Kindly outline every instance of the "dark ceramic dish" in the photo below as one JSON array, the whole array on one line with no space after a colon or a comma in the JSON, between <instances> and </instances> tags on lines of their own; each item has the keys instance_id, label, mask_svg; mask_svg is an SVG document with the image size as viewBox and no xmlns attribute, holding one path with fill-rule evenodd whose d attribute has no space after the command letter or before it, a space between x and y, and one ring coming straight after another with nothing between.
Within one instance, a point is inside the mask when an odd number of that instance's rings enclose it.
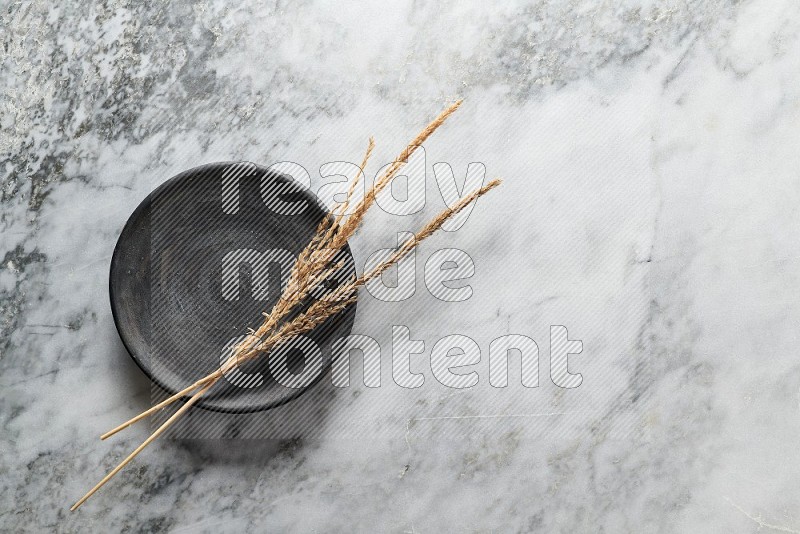
<instances>
[{"instance_id":1,"label":"dark ceramic dish","mask_svg":"<svg viewBox=\"0 0 800 534\"><path fill-rule=\"evenodd\" d=\"M199 378L217 369L234 341L263 320L261 313L272 309L280 294L280 270L286 267L287 257L294 257L307 245L326 211L311 192L284 175L273 173L250 162L209 164L178 174L152 192L135 210L122 231L112 257L110 276L110 293L113 316L121 338L132 358L155 383L169 393L179 391ZM274 381L264 357L241 365L237 371L218 382L196 405L205 409L237 413L265 410L295 399L325 375L331 366L331 343L350 332L355 317L355 303L307 335L321 348L323 372L311 383L301 388L286 387ZM287 357L289 371L298 374L303 372L306 358L301 350L293 350ZM342 253L342 276L356 272L349 246Z\"/></svg>"}]
</instances>

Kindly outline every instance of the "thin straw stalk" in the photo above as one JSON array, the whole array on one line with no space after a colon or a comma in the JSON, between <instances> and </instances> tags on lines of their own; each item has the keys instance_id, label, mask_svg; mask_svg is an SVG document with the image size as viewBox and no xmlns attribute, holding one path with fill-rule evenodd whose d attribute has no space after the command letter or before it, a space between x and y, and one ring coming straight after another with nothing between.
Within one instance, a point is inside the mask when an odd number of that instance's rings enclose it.
<instances>
[{"instance_id":1,"label":"thin straw stalk","mask_svg":"<svg viewBox=\"0 0 800 534\"><path fill-rule=\"evenodd\" d=\"M312 330L330 317L339 313L356 300L357 289L378 276L401 259L434 233L448 220L483 195L500 184L500 180L494 180L485 186L466 196L453 207L445 210L419 231L412 240L407 241L401 246L386 260L368 272L331 292L331 299L319 299L311 305L309 309L288 323L284 323L280 328L266 339L235 361L244 362L271 350L280 342ZM200 390L193 394L191 398L121 463L104 478L70 509L75 510L81 505L181 416L218 381L224 372L222 368L195 382L205 384Z\"/></svg>"},{"instance_id":2,"label":"thin straw stalk","mask_svg":"<svg viewBox=\"0 0 800 534\"><path fill-rule=\"evenodd\" d=\"M303 283L312 273L311 257L316 253L321 255L330 250L329 262L334 256L336 250L341 249L350 237L355 233L367 211L374 201L377 194L385 188L414 150L430 137L461 104L461 99L444 110L415 137L397 157L387 171L379 178L356 206L353 214L349 216L344 228L340 223L352 200L356 185L368 162L375 146L374 139L370 137L367 149L361 163L361 172L357 175L348 191L348 197L334 218L326 217L320 222L314 237L300 254L293 267L284 293L258 328L250 333L235 349L227 364L237 365L244 354L248 354L279 322L287 316L297 302L305 298L315 284ZM200 387L210 379L208 375L195 383L102 435L100 439L105 439L162 409Z\"/></svg>"}]
</instances>

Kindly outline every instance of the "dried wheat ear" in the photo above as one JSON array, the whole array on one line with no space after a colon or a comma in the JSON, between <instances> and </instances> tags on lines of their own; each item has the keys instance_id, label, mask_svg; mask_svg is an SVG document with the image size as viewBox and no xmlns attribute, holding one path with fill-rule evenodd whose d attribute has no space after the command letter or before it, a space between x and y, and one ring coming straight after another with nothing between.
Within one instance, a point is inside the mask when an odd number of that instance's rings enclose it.
<instances>
[{"instance_id":1,"label":"dried wheat ear","mask_svg":"<svg viewBox=\"0 0 800 534\"><path fill-rule=\"evenodd\" d=\"M367 191L362 199L355 202L354 193L375 146L374 139L370 139L357 176L353 179L345 201L334 208L330 217L323 218L309 244L299 255L291 271L284 293L269 313L264 313L263 323L235 348L232 355L220 368L131 419L102 435L100 439L105 439L191 394L188 400L125 459L70 508L73 512L79 507L178 419L210 389L229 370L241 363L259 357L267 357L276 344L291 337L308 332L355 301L358 289L396 263L428 237L441 228L444 223L480 197L501 183L497 178L463 197L458 203L444 210L395 251L390 257L369 271L354 277L288 320L298 303L303 301L315 287L340 267L334 260L336 254L358 230L367 212L374 203L377 195L387 186L411 154L430 137L461 104L460 99L443 111L415 137Z\"/></svg>"}]
</instances>

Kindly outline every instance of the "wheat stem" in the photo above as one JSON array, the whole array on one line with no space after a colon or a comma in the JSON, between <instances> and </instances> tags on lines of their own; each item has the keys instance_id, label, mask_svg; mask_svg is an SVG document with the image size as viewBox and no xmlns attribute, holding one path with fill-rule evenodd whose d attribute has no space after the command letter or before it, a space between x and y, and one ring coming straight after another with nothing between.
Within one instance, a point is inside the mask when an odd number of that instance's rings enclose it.
<instances>
[{"instance_id":1,"label":"wheat stem","mask_svg":"<svg viewBox=\"0 0 800 534\"><path fill-rule=\"evenodd\" d=\"M342 311L356 300L357 289L395 264L424 240L438 230L448 220L483 195L500 184L500 180L493 180L488 184L466 196L454 206L443 211L415 235L414 239L407 241L388 258L370 271L333 291L327 299L318 299L305 311L288 323L284 323L278 330L243 354L231 358L218 370L199 380L195 384L206 383L204 387L196 393L174 414L118 466L108 474L89 492L70 509L75 510L109 480L183 414L193 404L215 384L226 370L239 363L247 361L273 349L279 342L312 330L326 320ZM130 421L135 422L156 407ZM157 405L162 407L166 405L165 401ZM120 429L129 425L123 424Z\"/></svg>"},{"instance_id":2,"label":"wheat stem","mask_svg":"<svg viewBox=\"0 0 800 534\"><path fill-rule=\"evenodd\" d=\"M374 139L370 139L359 173L354 179L348 191L346 200L321 221L313 238L300 254L290 274L290 278L281 297L259 327L234 348L233 354L217 370L198 380L191 385L101 436L103 440L193 392L186 403L70 509L75 510L188 410L194 404L229 370L238 365L272 350L281 342L314 329L331 317L341 312L356 300L358 288L380 275L414 249L422 241L441 228L443 224L481 196L500 184L500 180L495 180L462 198L455 206L447 208L418 232L413 239L405 242L388 258L370 271L341 285L326 296L313 302L308 308L287 322L280 323L317 285L336 272L341 266L340 262L330 265L336 254L360 226L366 213L375 201L377 194L384 189L410 156L460 105L460 100L446 109L415 138L368 190L345 222L342 221L352 201L356 187L374 148Z\"/></svg>"},{"instance_id":3,"label":"wheat stem","mask_svg":"<svg viewBox=\"0 0 800 534\"><path fill-rule=\"evenodd\" d=\"M310 274L310 258L315 251L332 250L333 254L344 245L356 230L378 192L387 185L409 155L437 129L462 104L461 99L447 108L421 131L394 161L392 165L376 182L357 206L354 213L347 219L347 226L344 230L340 223L352 199L359 176L363 173L375 146L374 140L371 136L361 165L362 173L356 176L348 192L347 205L341 208L334 218L325 216L320 223L312 240L299 255L287 281L287 291L298 288L295 292L281 297L259 327L237 346L228 363L238 364L241 360L242 354L249 351L288 314L295 304L307 295L311 288L302 289L301 280ZM105 439L175 402L207 381L211 374L181 391L171 396L160 403L102 435L100 439ZM338 230L328 238L323 240L331 228ZM332 240L339 246L331 245Z\"/></svg>"},{"instance_id":4,"label":"wheat stem","mask_svg":"<svg viewBox=\"0 0 800 534\"><path fill-rule=\"evenodd\" d=\"M216 381L212 381L197 393L180 408L163 424L154 432L122 462L110 472L85 495L70 508L70 511L74 511L80 506L139 454L142 450L159 436L181 416L207 391L211 388Z\"/></svg>"}]
</instances>

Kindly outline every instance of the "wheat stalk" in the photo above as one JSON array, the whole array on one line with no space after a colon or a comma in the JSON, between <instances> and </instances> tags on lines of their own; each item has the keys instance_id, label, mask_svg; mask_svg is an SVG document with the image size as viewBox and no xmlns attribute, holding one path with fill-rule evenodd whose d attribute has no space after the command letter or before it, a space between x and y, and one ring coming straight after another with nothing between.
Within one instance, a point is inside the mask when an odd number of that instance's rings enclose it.
<instances>
[{"instance_id":1,"label":"wheat stalk","mask_svg":"<svg viewBox=\"0 0 800 534\"><path fill-rule=\"evenodd\" d=\"M232 356L217 370L111 430L100 436L103 440L162 409L201 387L209 381L216 379L235 366L245 356L251 354L253 348L261 338L273 329L294 308L294 304L303 299L314 286L301 283L312 271L312 256L316 253L324 256L329 251L329 259L334 257L336 251L342 248L347 241L356 231L368 210L374 202L376 195L388 185L399 170L401 166L420 145L432 135L461 104L463 100L458 100L443 111L416 136L400 153L393 161L389 168L377 179L361 201L357 204L345 225L340 224L344 214L349 206L355 191L356 183L363 172L374 148L374 139L370 138L361 166L361 171L354 179L344 203L340 206L335 218L325 217L319 224L311 241L299 255L290 273L285 292L278 301L271 312L265 316L263 323L236 347Z\"/></svg>"},{"instance_id":2,"label":"wheat stalk","mask_svg":"<svg viewBox=\"0 0 800 534\"><path fill-rule=\"evenodd\" d=\"M314 288L341 267L340 263L332 263L337 253L360 226L366 213L375 201L376 195L387 186L406 160L460 105L460 100L446 109L417 136L376 181L357 204L346 221L342 222L354 196L356 186L375 146L371 137L357 176L353 179L344 202L335 207L330 215L321 221L310 243L300 254L291 272L285 291L258 329L252 331L246 339L235 347L233 355L216 370L175 394L101 436L104 439L192 393L188 401L85 495L70 508L74 510L80 506L179 418L209 390L229 370L244 362L270 352L280 342L310 331L355 302L358 289L369 281L379 276L413 250L422 241L438 230L445 222L492 189L500 184L500 180L494 180L464 197L455 205L444 210L417 233L414 238L405 242L387 259L369 271L342 284L328 295L313 302L309 307L288 321L282 322L298 304L304 300Z\"/></svg>"}]
</instances>

